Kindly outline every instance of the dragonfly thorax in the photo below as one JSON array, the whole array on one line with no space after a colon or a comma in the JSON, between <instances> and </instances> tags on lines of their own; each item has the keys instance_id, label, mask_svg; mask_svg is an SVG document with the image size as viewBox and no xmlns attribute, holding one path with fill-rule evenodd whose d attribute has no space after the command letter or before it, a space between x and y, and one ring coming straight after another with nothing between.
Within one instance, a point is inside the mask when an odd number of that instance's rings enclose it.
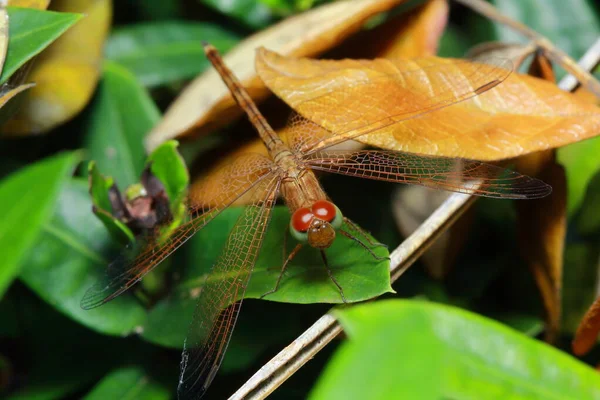
<instances>
[{"instance_id":1,"label":"dragonfly thorax","mask_svg":"<svg viewBox=\"0 0 600 400\"><path fill-rule=\"evenodd\" d=\"M343 217L339 208L332 203L326 200L318 200L309 208L305 207L297 209L293 214L290 223L290 232L296 239L302 242L306 242L313 247L322 249L327 248L333 243L336 235L336 230L340 228L343 221Z\"/></svg>"}]
</instances>

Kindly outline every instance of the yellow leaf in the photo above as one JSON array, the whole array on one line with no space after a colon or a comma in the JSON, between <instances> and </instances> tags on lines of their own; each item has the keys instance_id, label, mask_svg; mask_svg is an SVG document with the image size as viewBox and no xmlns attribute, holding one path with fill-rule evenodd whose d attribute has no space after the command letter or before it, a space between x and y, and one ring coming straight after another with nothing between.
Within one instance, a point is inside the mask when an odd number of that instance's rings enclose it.
<instances>
[{"instance_id":1,"label":"yellow leaf","mask_svg":"<svg viewBox=\"0 0 600 400\"><path fill-rule=\"evenodd\" d=\"M109 29L112 11L112 6L110 0L54 0L51 8L56 11L85 13L86 18L74 26L46 49L37 59L29 76L29 80L35 82L36 86L30 90L19 112L2 128L5 132L18 135L39 134L67 121L77 115L89 101L97 83L101 67L103 45Z\"/></svg>"},{"instance_id":2,"label":"yellow leaf","mask_svg":"<svg viewBox=\"0 0 600 400\"><path fill-rule=\"evenodd\" d=\"M8 3L9 7L10 6L16 7L31 8L46 10L50 2L50 0L9 0Z\"/></svg>"},{"instance_id":3,"label":"yellow leaf","mask_svg":"<svg viewBox=\"0 0 600 400\"><path fill-rule=\"evenodd\" d=\"M356 140L382 148L423 154L485 160L498 160L565 145L597 135L600 131L600 109L560 89L551 82L514 72L501 83L507 73L501 68L486 64L433 57L418 59L326 61L285 57L263 49L257 54L257 71L267 86L294 109L305 117L329 130L333 136L354 137L364 132L369 132ZM495 88L451 107L439 108L476 93L493 83ZM436 110L420 116L423 110Z\"/></svg>"}]
</instances>

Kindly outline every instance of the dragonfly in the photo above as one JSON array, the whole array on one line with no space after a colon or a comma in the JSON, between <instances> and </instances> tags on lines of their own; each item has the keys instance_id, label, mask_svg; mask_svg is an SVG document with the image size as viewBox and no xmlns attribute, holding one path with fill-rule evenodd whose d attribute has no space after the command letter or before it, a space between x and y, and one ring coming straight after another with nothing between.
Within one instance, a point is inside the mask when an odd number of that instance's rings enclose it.
<instances>
[{"instance_id":1,"label":"dragonfly","mask_svg":"<svg viewBox=\"0 0 600 400\"><path fill-rule=\"evenodd\" d=\"M346 217L324 191L314 172L320 171L394 183L408 183L472 195L511 199L532 199L547 196L552 188L540 180L496 166L473 160L461 160L457 168L457 159L436 157L386 150L342 150L331 147L364 134L375 134L378 130L472 98L500 84L511 72L510 64L476 64L472 74L457 81L448 65L430 67L429 74L437 74L442 87L417 103L398 102L387 118L360 125L349 123L350 128L342 132L330 132L317 123L298 114L292 116L285 130L285 142L270 126L238 79L225 64L217 50L211 44L203 43L205 54L257 131L268 152L267 156L256 153L243 154L203 180L194 193L202 193L202 199L188 197L188 219L165 238L158 239L159 229L143 238L109 265L105 279L88 289L81 303L84 309L94 308L108 302L127 290L234 202L244 198L245 205L211 271L217 279L207 279L199 294L193 320L184 345L178 389L179 398L201 398L215 377L225 354L242 302L243 297L269 225L272 210L280 195L291 212L289 233L296 241L295 247L285 258L278 278L270 294L277 290L286 268L301 248L309 246L319 251L331 281L345 302L343 291L331 272L326 252L339 235L350 238L376 257L371 248L378 245L368 239L366 232ZM402 85L424 72L419 69L398 69L384 73L374 81L354 83L372 87L374 94L391 85ZM319 88L319 103L327 103L327 88ZM353 83L349 81L346 89L351 93Z\"/></svg>"}]
</instances>

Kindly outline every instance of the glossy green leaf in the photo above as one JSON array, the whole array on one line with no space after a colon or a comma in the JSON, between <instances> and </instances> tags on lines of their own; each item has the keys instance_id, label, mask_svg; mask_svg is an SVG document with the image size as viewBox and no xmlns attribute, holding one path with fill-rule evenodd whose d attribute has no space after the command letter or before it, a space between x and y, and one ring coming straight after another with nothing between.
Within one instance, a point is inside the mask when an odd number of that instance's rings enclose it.
<instances>
[{"instance_id":1,"label":"glossy green leaf","mask_svg":"<svg viewBox=\"0 0 600 400\"><path fill-rule=\"evenodd\" d=\"M104 66L103 76L99 86L98 91L87 120L86 133L86 147L90 158L96 162L100 172L106 176L112 176L122 192L128 186L138 181L145 165L146 155L144 150L143 141L145 135L160 117L159 111L147 92L127 69L115 63L107 62Z\"/></svg>"},{"instance_id":2,"label":"glossy green leaf","mask_svg":"<svg viewBox=\"0 0 600 400\"><path fill-rule=\"evenodd\" d=\"M575 143L568 146L558 149L558 160L565 168L567 179L567 204L569 216L580 208L585 196L588 185L593 176L600 171L600 163L598 160L598 154L600 154L600 138L595 138L581 142Z\"/></svg>"},{"instance_id":3,"label":"glossy green leaf","mask_svg":"<svg viewBox=\"0 0 600 400\"><path fill-rule=\"evenodd\" d=\"M79 154L70 152L51 157L19 170L0 182L0 254L2 254L2 266L0 270L0 298L18 274L26 254L30 252L43 226L51 216L60 192L79 160Z\"/></svg>"},{"instance_id":4,"label":"glossy green leaf","mask_svg":"<svg viewBox=\"0 0 600 400\"><path fill-rule=\"evenodd\" d=\"M257 29L263 28L273 21L273 15L268 6L257 0L231 0L225 2L221 0L197 0L200 2L214 9L235 20L239 21L252 28Z\"/></svg>"},{"instance_id":5,"label":"glossy green leaf","mask_svg":"<svg viewBox=\"0 0 600 400\"><path fill-rule=\"evenodd\" d=\"M222 52L226 52L235 45L239 37L220 26L208 23L200 23L184 21L151 22L128 26L115 30L111 35L107 43L105 50L107 58L129 69L144 86L152 87L162 85L179 80L192 78L209 66L202 47L201 42L206 41L212 44Z\"/></svg>"},{"instance_id":6,"label":"glossy green leaf","mask_svg":"<svg viewBox=\"0 0 600 400\"><path fill-rule=\"evenodd\" d=\"M87 400L124 399L165 400L171 399L173 390L158 382L141 367L132 366L117 369L113 371L106 376L82 399Z\"/></svg>"},{"instance_id":7,"label":"glossy green leaf","mask_svg":"<svg viewBox=\"0 0 600 400\"><path fill-rule=\"evenodd\" d=\"M350 302L366 300L387 292L392 292L389 281L389 259L378 261L362 247L348 238L338 235L333 245L326 252L331 272L343 289L346 299ZM329 278L325 267L318 251L307 246L298 253L289 266L277 292L269 295L265 299L275 301L306 304L311 303L341 303L342 299L339 290ZM179 292L189 293L199 289L224 245L228 235L241 211L241 208L232 208L225 211L212 223L202 230L191 239L193 250L187 264L191 266L175 290ZM245 294L245 298L259 298L273 288L280 273L283 262L283 247L284 235L288 235L287 248L288 253L297 243L289 235L289 227L290 215L287 207L279 206L274 209L272 218L261 251ZM374 250L378 256L386 258L389 254L385 248L379 247ZM208 279L219 279L213 276Z\"/></svg>"},{"instance_id":8,"label":"glossy green leaf","mask_svg":"<svg viewBox=\"0 0 600 400\"><path fill-rule=\"evenodd\" d=\"M151 164L151 171L161 182L165 187L166 192L171 204L171 209L174 215L178 215L177 210L183 206L183 201L187 192L190 177L187 168L183 159L177 150L179 143L173 139L162 144L153 151L147 159Z\"/></svg>"},{"instance_id":9,"label":"glossy green leaf","mask_svg":"<svg viewBox=\"0 0 600 400\"><path fill-rule=\"evenodd\" d=\"M388 300L337 310L335 313L349 338L337 351L311 393L311 399L434 399L600 399L600 379L592 368L550 346L521 334L497 322L457 308L433 303L403 300Z\"/></svg>"},{"instance_id":10,"label":"glossy green leaf","mask_svg":"<svg viewBox=\"0 0 600 400\"><path fill-rule=\"evenodd\" d=\"M134 240L135 238L131 230L123 223L114 217L110 198L109 189L113 186L114 182L112 178L103 176L99 171L94 161L90 161L88 165L88 172L89 190L93 205L93 210L97 217L101 221L111 234L119 243L126 244Z\"/></svg>"},{"instance_id":11,"label":"glossy green leaf","mask_svg":"<svg viewBox=\"0 0 600 400\"><path fill-rule=\"evenodd\" d=\"M150 313L142 335L146 340L172 347L180 347L182 343L193 315L197 294L212 266L219 255L229 233L241 211L241 208L232 208L225 211L206 227L199 232L181 249L172 257L176 257L173 264L185 266L178 281L169 298L159 302ZM332 273L343 289L348 302L365 300L391 291L389 276L389 263L387 259L378 262L364 249L349 239L339 236L331 248L326 251ZM289 267L278 291L264 298L273 301L295 303L341 303L342 299L337 288L329 278L318 251L307 247L299 253ZM287 233L290 215L287 207L277 206L274 210L273 216L256 265L244 298L259 298L273 288L281 270L283 253L282 249L284 232ZM389 254L384 248L376 248L376 254L385 257ZM288 251L291 251L294 239L288 237ZM219 279L210 275L208 279Z\"/></svg>"},{"instance_id":12,"label":"glossy green leaf","mask_svg":"<svg viewBox=\"0 0 600 400\"><path fill-rule=\"evenodd\" d=\"M42 233L35 244L36 251L29 254L23 268L20 278L35 292L54 307L71 318L99 332L115 335L125 335L131 333L144 322L146 316L144 308L132 296L124 295L103 306L90 310L83 310L80 306L80 302L86 290L94 284L103 276L108 263L104 253L111 243L105 228L90 210L92 206L86 180L74 180L62 191L57 209L52 220L44 225Z\"/></svg>"},{"instance_id":13,"label":"glossy green leaf","mask_svg":"<svg viewBox=\"0 0 600 400\"><path fill-rule=\"evenodd\" d=\"M513 18L546 37L557 47L577 60L594 44L600 34L600 20L591 3L587 0L572 0L568 1L558 0L541 1L537 0L489 0L500 12ZM486 20L483 24L492 24L494 40L510 43L525 43L527 39L514 30L505 25Z\"/></svg>"},{"instance_id":14,"label":"glossy green leaf","mask_svg":"<svg viewBox=\"0 0 600 400\"><path fill-rule=\"evenodd\" d=\"M6 82L15 71L24 64L39 53L49 45L82 17L82 14L52 12L28 8L22 8L8 7L9 23L9 42L8 51L4 67L0 76L0 84Z\"/></svg>"}]
</instances>

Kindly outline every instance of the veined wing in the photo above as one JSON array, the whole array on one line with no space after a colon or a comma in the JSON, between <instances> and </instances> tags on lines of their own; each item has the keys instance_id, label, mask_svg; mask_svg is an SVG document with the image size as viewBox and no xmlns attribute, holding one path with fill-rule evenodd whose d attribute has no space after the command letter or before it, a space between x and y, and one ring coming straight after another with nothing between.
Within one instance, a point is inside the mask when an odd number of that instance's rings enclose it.
<instances>
[{"instance_id":1,"label":"veined wing","mask_svg":"<svg viewBox=\"0 0 600 400\"><path fill-rule=\"evenodd\" d=\"M263 181L256 189L258 196L253 196L256 200L250 205L246 207L231 231L224 249L202 289L183 351L178 392L179 399L197 399L204 393L214 378L222 361L236 321L244 294L260 249L270 219L272 208L275 203L280 182L279 177Z\"/></svg>"},{"instance_id":2,"label":"veined wing","mask_svg":"<svg viewBox=\"0 0 600 400\"><path fill-rule=\"evenodd\" d=\"M400 183L408 183L456 192L495 198L533 199L543 197L549 194L552 190L550 186L540 180L492 165L476 161L426 156L392 151L374 150L366 151L323 151L309 155L305 160L311 168L334 173L376 180Z\"/></svg>"},{"instance_id":3,"label":"veined wing","mask_svg":"<svg viewBox=\"0 0 600 400\"><path fill-rule=\"evenodd\" d=\"M441 58L354 60L329 61L305 59L290 60L261 48L257 57L257 69L261 78L270 89L304 117L329 131L328 135L315 138L301 129L293 129L294 142L301 143L299 150L303 152L315 152L343 141L372 133L382 134L391 132L397 124L472 98L498 85L508 77L513 69L510 60L490 60L485 63Z\"/></svg>"},{"instance_id":4,"label":"veined wing","mask_svg":"<svg viewBox=\"0 0 600 400\"><path fill-rule=\"evenodd\" d=\"M166 238L162 238L162 227L157 227L150 233L132 243L113 261L109 265L103 279L88 289L81 301L81 308L86 309L95 308L113 299L128 289L182 245L222 211L264 179L272 174L272 161L268 158L258 154L251 153L238 157L228 165L202 181L195 192L202 194L201 199L197 196L188 198L188 220L176 229Z\"/></svg>"}]
</instances>

